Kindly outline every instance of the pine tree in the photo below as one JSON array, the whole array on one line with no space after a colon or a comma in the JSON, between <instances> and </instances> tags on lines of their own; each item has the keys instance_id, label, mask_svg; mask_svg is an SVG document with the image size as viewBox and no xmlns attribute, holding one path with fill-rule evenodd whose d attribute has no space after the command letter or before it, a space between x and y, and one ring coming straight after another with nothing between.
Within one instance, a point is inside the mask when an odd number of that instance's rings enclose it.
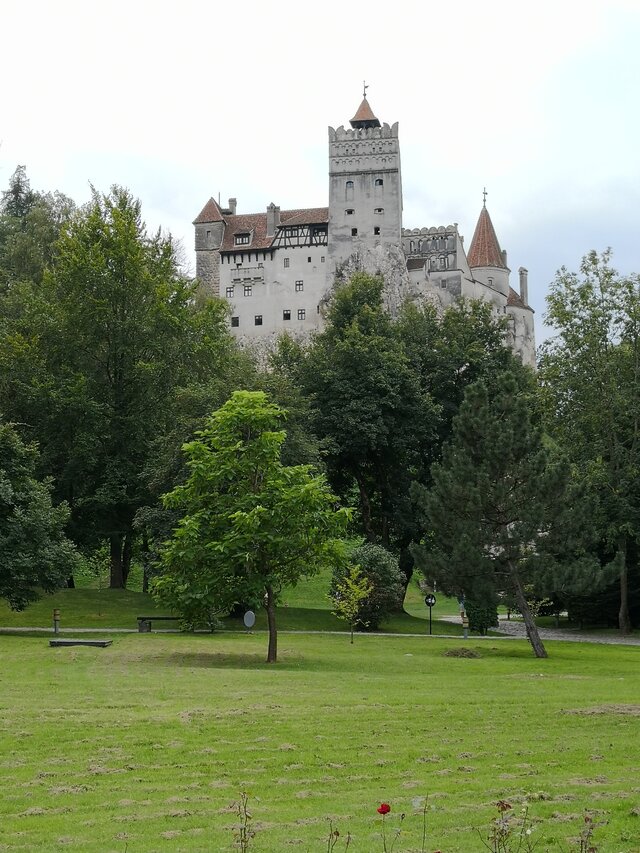
<instances>
[{"instance_id":1,"label":"pine tree","mask_svg":"<svg viewBox=\"0 0 640 853\"><path fill-rule=\"evenodd\" d=\"M547 657L523 589L529 584L543 585L559 571L560 547L564 549L565 565L573 565L582 558L581 541L569 531L579 531L580 506L572 507L573 518L568 517L570 474L566 461L553 458L531 416L530 396L534 385L524 374L504 373L491 396L482 381L468 388L458 416L454 420L453 439L445 446L442 462L432 467L433 487L428 491L419 486L414 488L414 495L424 518L426 530L422 543L413 549L416 562L446 593L463 594L475 602L492 601L502 592L514 596L525 623L528 637L537 657Z\"/></svg>"}]
</instances>

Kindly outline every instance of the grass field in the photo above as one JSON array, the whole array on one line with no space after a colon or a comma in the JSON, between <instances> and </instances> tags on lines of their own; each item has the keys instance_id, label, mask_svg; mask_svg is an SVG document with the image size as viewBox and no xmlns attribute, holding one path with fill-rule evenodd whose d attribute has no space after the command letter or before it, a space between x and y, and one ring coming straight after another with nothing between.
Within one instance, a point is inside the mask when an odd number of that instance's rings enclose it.
<instances>
[{"instance_id":1,"label":"grass field","mask_svg":"<svg viewBox=\"0 0 640 853\"><path fill-rule=\"evenodd\" d=\"M21 613L12 612L4 602L0 601L0 627L49 627L52 623L52 610L57 607L61 613L61 628L112 628L135 629L137 615L170 614L166 608L158 607L152 597L132 589L116 590L84 586L78 589L63 589L53 595L45 596ZM303 581L296 587L284 591L278 613L278 628L285 630L311 630L344 631L348 627L331 613L331 604L327 596L331 577L322 574ZM409 585L404 606L405 612L392 615L381 627L382 631L397 633L425 633L428 629L428 611L416 581ZM433 610L433 633L462 634L461 626L439 621L438 617L458 613L458 606L455 600L440 596ZM234 630L242 628L242 620L225 619L224 626ZM256 629L266 628L266 614L258 611Z\"/></svg>"},{"instance_id":2,"label":"grass field","mask_svg":"<svg viewBox=\"0 0 640 853\"><path fill-rule=\"evenodd\" d=\"M49 649L46 638L0 636L0 781L1 787L0 850L138 853L160 851L232 851L234 817L229 807L243 789L248 791L256 836L250 849L257 851L326 851L329 817L342 833L352 832L352 853L371 853L382 849L378 803L390 802L389 829L401 811L408 814L394 853L421 850L420 798L429 795L427 852L474 853L484 849L475 829L488 826L498 799L506 798L517 808L528 800L541 840L539 851L567 850L568 840L579 832L585 807L608 824L597 831L598 853L638 853L640 846L640 778L640 648L549 643L550 659L537 661L523 641L469 640L467 647L478 650L479 659L445 657L443 652L461 646L461 640L360 635L352 647L344 635L280 635L280 664L265 666L266 640L264 633L206 635L116 635L112 647Z\"/></svg>"}]
</instances>

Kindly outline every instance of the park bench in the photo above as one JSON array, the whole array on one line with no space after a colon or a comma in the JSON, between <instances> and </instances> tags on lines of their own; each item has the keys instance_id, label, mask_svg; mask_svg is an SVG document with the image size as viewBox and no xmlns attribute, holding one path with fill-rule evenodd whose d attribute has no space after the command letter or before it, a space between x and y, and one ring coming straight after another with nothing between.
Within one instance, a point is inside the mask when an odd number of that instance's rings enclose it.
<instances>
[{"instance_id":1,"label":"park bench","mask_svg":"<svg viewBox=\"0 0 640 853\"><path fill-rule=\"evenodd\" d=\"M111 645L113 640L97 639L90 640L86 639L51 639L48 644L52 647L88 646L93 647L107 647Z\"/></svg>"},{"instance_id":2,"label":"park bench","mask_svg":"<svg viewBox=\"0 0 640 853\"><path fill-rule=\"evenodd\" d=\"M155 616L137 616L138 630L141 633L150 632L151 630L152 622L161 621L181 621L181 617L153 615Z\"/></svg>"}]
</instances>

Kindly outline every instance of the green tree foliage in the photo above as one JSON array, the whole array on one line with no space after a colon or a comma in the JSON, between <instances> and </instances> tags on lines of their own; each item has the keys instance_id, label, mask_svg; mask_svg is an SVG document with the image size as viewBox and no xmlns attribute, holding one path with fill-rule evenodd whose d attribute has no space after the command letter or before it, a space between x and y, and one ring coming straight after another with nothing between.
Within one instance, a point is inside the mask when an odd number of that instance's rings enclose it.
<instances>
[{"instance_id":1,"label":"green tree foliage","mask_svg":"<svg viewBox=\"0 0 640 853\"><path fill-rule=\"evenodd\" d=\"M361 623L365 628L367 623L363 623L362 610L363 604L369 597L374 589L371 581L363 573L359 565L350 564L334 581L330 596L335 608L334 612L337 617L346 621L350 627L350 640L353 645L355 627Z\"/></svg>"},{"instance_id":2,"label":"green tree foliage","mask_svg":"<svg viewBox=\"0 0 640 853\"><path fill-rule=\"evenodd\" d=\"M77 563L77 555L72 543L65 537L64 528L70 512L65 505L53 506L51 499L51 483L38 481L35 476L37 452L33 445L24 445L13 425L0 422L0 597L7 600L12 609L21 610L38 597L39 591L51 592L63 585Z\"/></svg>"},{"instance_id":3,"label":"green tree foliage","mask_svg":"<svg viewBox=\"0 0 640 853\"><path fill-rule=\"evenodd\" d=\"M47 268L42 282L11 290L1 305L7 333L0 343L0 368L12 366L11 372L0 370L0 401L12 420L23 422L42 450L41 470L54 476L57 497L68 501L72 511L70 532L75 540L90 550L105 539L110 543L112 587L125 586L136 533L135 515L175 482L172 476L181 473L179 447L210 409L227 398L231 380L240 370L226 326L225 308L219 300L196 305L193 286L179 273L172 239L159 233L149 235L142 220L140 205L126 190L116 187L106 196L94 191L91 202L70 220L56 245L53 263Z\"/></svg>"},{"instance_id":4,"label":"green tree foliage","mask_svg":"<svg viewBox=\"0 0 640 853\"><path fill-rule=\"evenodd\" d=\"M11 177L9 187L0 198L0 292L20 282L41 283L46 266L52 262L55 254L55 245L62 229L73 213L75 206L71 199L59 193L40 193L32 190L24 166L19 166Z\"/></svg>"},{"instance_id":5,"label":"green tree foliage","mask_svg":"<svg viewBox=\"0 0 640 853\"><path fill-rule=\"evenodd\" d=\"M338 565L333 574L331 594L335 599L336 592L348 577L351 566L357 566L361 575L369 584L371 589L369 594L359 605L357 622L363 629L376 630L382 621L393 612L401 609L404 597L406 579L399 566L398 558L382 547L373 543L366 542L353 549L349 559L350 565Z\"/></svg>"},{"instance_id":6,"label":"green tree foliage","mask_svg":"<svg viewBox=\"0 0 640 853\"><path fill-rule=\"evenodd\" d=\"M630 631L629 596L630 557L636 554L640 536L640 323L640 276L620 277L610 265L610 253L599 254L592 252L583 259L579 275L562 269L558 274L549 294L546 321L558 334L543 346L540 375L545 395L549 428L564 448L597 499L599 511L592 519L600 538L599 551L601 562L617 567L619 590L618 623L622 633Z\"/></svg>"},{"instance_id":7,"label":"green tree foliage","mask_svg":"<svg viewBox=\"0 0 640 853\"><path fill-rule=\"evenodd\" d=\"M313 430L320 440L332 485L345 500L356 493L362 530L367 540L380 542L388 547L397 546L399 532L409 512L408 488L417 464L421 445L433 440L436 413L430 397L422 393L402 343L395 333L392 320L382 305L383 280L360 273L353 276L350 282L337 290L329 310L327 329L316 338L300 367L300 381L311 406Z\"/></svg>"},{"instance_id":8,"label":"green tree foliage","mask_svg":"<svg viewBox=\"0 0 640 853\"><path fill-rule=\"evenodd\" d=\"M247 601L265 601L269 628L268 663L277 661L276 599L283 586L295 584L302 576L312 574L324 565L331 566L342 557L336 539L344 531L348 518L348 510L335 508L336 501L322 475L314 475L309 466L284 466L280 456L286 433L279 428L286 413L268 401L264 392L237 391L225 405L212 415L196 440L185 445L189 470L188 481L165 496L166 504L183 515L163 555L163 574L155 581L155 593L165 602L191 619Z\"/></svg>"},{"instance_id":9,"label":"green tree foliage","mask_svg":"<svg viewBox=\"0 0 640 853\"><path fill-rule=\"evenodd\" d=\"M569 466L561 459L553 459L531 417L531 385L526 374L503 373L492 396L482 381L468 387L459 413L454 420L453 438L446 444L441 462L433 466L433 488L414 487L417 502L423 513L426 533L422 544L413 547L417 564L448 594L463 595L477 604L493 604L502 591L513 595L523 616L532 647L537 657L547 657L523 590L527 583L548 584L564 567L557 562L560 555L565 553L567 564L580 565L586 571L577 524L581 509L570 493ZM571 507L571 522L566 508Z\"/></svg>"}]
</instances>

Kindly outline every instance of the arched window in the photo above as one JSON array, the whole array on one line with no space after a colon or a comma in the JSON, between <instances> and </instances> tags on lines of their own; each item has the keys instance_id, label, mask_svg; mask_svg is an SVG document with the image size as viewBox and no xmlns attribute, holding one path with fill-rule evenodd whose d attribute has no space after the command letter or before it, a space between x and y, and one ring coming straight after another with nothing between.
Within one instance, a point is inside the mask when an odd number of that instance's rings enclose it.
<instances>
[{"instance_id":1,"label":"arched window","mask_svg":"<svg viewBox=\"0 0 640 853\"><path fill-rule=\"evenodd\" d=\"M345 186L345 196L346 200L352 200L354 193L354 182L351 180L347 180Z\"/></svg>"}]
</instances>

